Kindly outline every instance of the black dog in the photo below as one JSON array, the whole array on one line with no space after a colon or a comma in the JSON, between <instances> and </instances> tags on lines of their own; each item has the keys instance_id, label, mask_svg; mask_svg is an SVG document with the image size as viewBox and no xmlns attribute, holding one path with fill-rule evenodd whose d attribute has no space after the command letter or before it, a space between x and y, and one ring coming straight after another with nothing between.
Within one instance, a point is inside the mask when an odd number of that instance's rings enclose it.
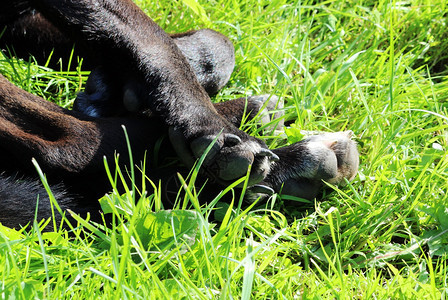
<instances>
[{"instance_id":1,"label":"black dog","mask_svg":"<svg viewBox=\"0 0 448 300\"><path fill-rule=\"evenodd\" d=\"M150 155L161 136L168 133L170 142L162 143L164 153L176 153L189 169L210 144L215 141L203 164L203 173L219 184L228 184L245 175L251 164L249 185L307 198L314 198L321 188L323 179L336 184L355 176L358 166L358 152L349 132L312 136L296 144L270 151L263 142L237 129L246 115L253 117L261 112L267 97L250 97L213 105L208 96L222 88L229 78L234 65L233 47L227 38L211 30L202 30L169 36L129 0L88 1L46 0L0 3L0 26L7 28L0 40L3 49L13 47L17 55L25 56L30 53L38 59L44 59L54 48L56 55L66 55L75 41L80 54L93 69L84 92L79 94L74 111L66 110L17 88L0 75L0 170L4 172L0 180L0 222L10 227L28 223L34 215L37 195L40 195L38 218L49 217L48 200L37 184L21 179L35 176L35 171L30 159L35 158L52 183L56 184L62 208L80 212L97 210L96 199L109 190L104 174L103 156L113 161L114 153L121 153L120 162L126 166L127 148L122 126L126 127L135 161L142 160L147 150ZM267 106L276 106L274 96Z\"/></svg>"}]
</instances>

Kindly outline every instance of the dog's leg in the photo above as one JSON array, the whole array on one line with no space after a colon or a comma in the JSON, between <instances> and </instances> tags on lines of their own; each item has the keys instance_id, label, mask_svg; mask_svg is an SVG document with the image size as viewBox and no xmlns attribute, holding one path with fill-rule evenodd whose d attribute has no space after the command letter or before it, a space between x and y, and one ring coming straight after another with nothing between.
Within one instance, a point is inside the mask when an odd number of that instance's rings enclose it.
<instances>
[{"instance_id":1,"label":"dog's leg","mask_svg":"<svg viewBox=\"0 0 448 300\"><path fill-rule=\"evenodd\" d=\"M199 82L209 95L214 94L228 82L234 67L234 49L230 40L218 32L208 29L204 29L178 34L170 35L183 54L192 68ZM93 69L88 80L84 91L78 95L73 109L94 117L107 117L121 114L131 111L136 112L141 109L142 98L146 97L146 92L144 84L131 76L125 80L128 82L122 90L120 82L124 80L112 69L101 66ZM217 111L238 128L241 122L246 102L250 110L254 113L252 117L256 114L263 104L267 97L250 97L222 105L214 105ZM116 94L123 95L123 99L116 98ZM269 99L271 104L275 101L273 99Z\"/></svg>"},{"instance_id":2,"label":"dog's leg","mask_svg":"<svg viewBox=\"0 0 448 300\"><path fill-rule=\"evenodd\" d=\"M57 69L61 67L58 63L61 57L63 63L68 64L73 47L75 50L74 57L78 56L83 58L82 68L91 70L98 67L98 61L88 48L82 44L74 46L74 41L64 34L40 13L34 10L29 6L9 8L2 4L0 8L0 30L6 29L0 39L0 49L10 49L14 55L26 59L31 55L40 64L46 64L49 57L53 57L49 62L50 67ZM195 31L170 35L185 57L192 68L199 82L209 95L214 94L226 84L229 79L234 67L234 47L228 38L217 32L209 29L204 29ZM76 67L76 63L71 66Z\"/></svg>"},{"instance_id":3,"label":"dog's leg","mask_svg":"<svg viewBox=\"0 0 448 300\"><path fill-rule=\"evenodd\" d=\"M143 83L146 90L142 108L146 106L158 115L170 128L170 138L178 154L187 165L192 165L196 159L202 155L209 144L216 140L203 165L210 175L223 182L229 182L245 174L250 164L260 160L253 168L253 182L266 174L266 166L269 165L268 157L275 158L274 154L268 150L264 143L238 130L215 111L206 92L200 85L186 59L170 37L130 1L57 1L41 0L35 1L37 9L64 32L73 35L76 41L85 41L108 61L113 61L118 70L123 70L123 75L132 74Z\"/></svg>"},{"instance_id":4,"label":"dog's leg","mask_svg":"<svg viewBox=\"0 0 448 300\"><path fill-rule=\"evenodd\" d=\"M123 130L121 125L125 125L133 146L137 160L155 141L167 129L158 129L157 120L137 118L122 118L98 119L86 117L79 113L66 110L39 97L33 95L13 85L0 74L0 170L7 171L23 170L27 175L36 173L30 159L35 158L45 172L58 178L66 179L81 174L92 174L104 171L103 156L113 159L115 152L122 153L122 159L126 159L127 148Z\"/></svg>"},{"instance_id":5,"label":"dog's leg","mask_svg":"<svg viewBox=\"0 0 448 300\"><path fill-rule=\"evenodd\" d=\"M115 154L120 154L120 165L128 165L128 151L123 129L121 125L125 126L131 143L134 162L138 164L144 157L145 151L152 152L157 139L168 131L166 127L160 127L160 121L149 118L112 118L104 119L87 117L79 113L66 110L39 97L33 95L15 86L0 74L0 170L12 178L0 176L0 222L10 225L25 224L31 220L26 218L34 215L38 193L40 201L38 212L40 218L50 217L49 200L42 188L37 185L36 171L32 163L33 158L37 161L51 183L64 183L63 189L73 196L68 197L57 191L62 208L69 208L80 213L88 211L95 212L96 200L111 189L104 170L103 158L106 157L113 171ZM15 214L19 209L23 209L19 214ZM16 186L12 191L11 186Z\"/></svg>"},{"instance_id":6,"label":"dog's leg","mask_svg":"<svg viewBox=\"0 0 448 300\"><path fill-rule=\"evenodd\" d=\"M210 95L215 93L227 83L235 66L234 48L230 40L218 32L208 29L192 31L170 35L192 68L200 84ZM75 42L65 36L49 21L40 13L27 7L18 15L17 11L6 12L0 27L7 26L6 30L0 41L0 45L12 47L17 56L27 58L30 53L41 63L45 63L52 50L55 50L54 57L64 57L66 61ZM76 104L78 110L89 115L97 116L108 116L113 115L122 110L121 103L108 103L113 92L107 85L115 85L110 78L114 75L107 74L101 69L97 69L92 72L92 77L88 85L87 90L95 89L96 97L79 98ZM266 112L272 109L279 109L276 97L256 96L219 103L214 106L219 113L237 127L241 124L244 114L251 119L256 115L267 99L269 103L265 108ZM80 48L79 53L85 59L83 66L90 66L95 68L91 56L86 49ZM263 114L263 122L268 122L268 114ZM6 17L11 17L9 22L6 22ZM30 49L26 46L30 44L34 44ZM278 112L274 118L279 117ZM2 6L3 10L8 9Z\"/></svg>"}]
</instances>

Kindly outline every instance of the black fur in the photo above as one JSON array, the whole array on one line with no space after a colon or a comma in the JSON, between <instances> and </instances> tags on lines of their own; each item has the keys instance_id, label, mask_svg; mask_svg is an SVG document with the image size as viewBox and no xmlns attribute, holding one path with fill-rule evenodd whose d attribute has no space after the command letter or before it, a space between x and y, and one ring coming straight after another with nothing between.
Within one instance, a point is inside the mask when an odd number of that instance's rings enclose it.
<instances>
[{"instance_id":1,"label":"black fur","mask_svg":"<svg viewBox=\"0 0 448 300\"><path fill-rule=\"evenodd\" d=\"M149 166L157 165L157 161L176 153L189 170L211 142L215 141L203 164L203 173L215 182L227 184L246 174L248 167L252 165L249 183L256 190L282 190L299 197L314 198L322 187L322 179L338 184L354 177L358 166L358 153L349 133L326 134L308 138L296 144L271 151L262 141L254 138L239 130L238 126L247 115L251 117L261 114L270 119L266 109L282 107L277 97L252 97L238 99L220 104L212 104L208 96L226 85L234 66L233 46L227 38L212 30L201 30L169 36L129 0L42 0L26 1L14 0L0 3L0 26L6 28L5 34L0 40L0 45L4 50L14 47L16 55L25 56L31 53L43 63L54 47L56 55L66 55L74 43L79 54L86 58L86 62L93 70L84 92L79 94L74 111L66 110L17 88L0 75L0 170L27 176L36 175L30 159L35 158L55 187L56 195L63 209L94 212L98 209L96 199L110 189L104 174L103 156L113 162L115 153L121 153L120 164L128 167L126 143L121 125L125 124L130 140L135 162L141 162L149 152ZM0 180L0 222L9 226L24 224L33 219L37 196L42 200L38 208L38 219L50 216L49 202L40 185L33 180L19 180L2 176ZM154 151L160 140L164 141L159 152ZM155 152L160 153L156 159L150 160ZM149 174L158 177L152 167ZM171 167L170 174L178 172ZM65 196L65 189L71 194Z\"/></svg>"}]
</instances>

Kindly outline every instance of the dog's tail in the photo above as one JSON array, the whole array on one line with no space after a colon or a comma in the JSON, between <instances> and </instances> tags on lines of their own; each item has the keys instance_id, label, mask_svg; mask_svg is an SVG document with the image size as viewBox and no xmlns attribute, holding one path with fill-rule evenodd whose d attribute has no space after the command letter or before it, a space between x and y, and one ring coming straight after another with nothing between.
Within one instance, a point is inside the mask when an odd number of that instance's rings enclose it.
<instances>
[{"instance_id":1,"label":"dog's tail","mask_svg":"<svg viewBox=\"0 0 448 300\"><path fill-rule=\"evenodd\" d=\"M24 226L31 222L36 218L38 222L45 219L53 216L50 199L47 192L41 182L35 179L25 178L18 178L15 176L9 176L4 174L0 174L0 223L5 226L18 229L22 226ZM69 209L75 211L79 211L78 207L79 199L67 193L63 183L51 186L52 193L63 212ZM58 224L61 221L62 217L55 208L54 215ZM52 230L52 223L51 221L45 229L45 231Z\"/></svg>"}]
</instances>

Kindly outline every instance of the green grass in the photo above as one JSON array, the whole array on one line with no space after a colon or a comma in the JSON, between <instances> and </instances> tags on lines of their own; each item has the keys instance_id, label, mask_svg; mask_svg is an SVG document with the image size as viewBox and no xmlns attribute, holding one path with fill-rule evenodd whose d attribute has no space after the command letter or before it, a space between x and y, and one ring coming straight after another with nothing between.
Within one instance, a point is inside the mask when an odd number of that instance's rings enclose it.
<instances>
[{"instance_id":1,"label":"green grass","mask_svg":"<svg viewBox=\"0 0 448 300\"><path fill-rule=\"evenodd\" d=\"M271 0L167 1L142 1L137 3L169 33L208 27L215 29L230 37L236 48L236 68L230 82L213 100L222 101L246 94L272 93L285 98L287 119L293 123L278 136L262 137L273 147L293 142L300 136L300 130L335 131L350 129L354 131L361 155L360 173L352 183L308 204L274 197L266 203L259 202L250 207L242 206L238 198L229 207L215 199L209 205L200 207L193 189L179 202L177 209L170 212L159 209L160 203L157 189L150 195L140 197L138 193L114 194L100 200L104 208L115 212L116 226L101 229L80 219L70 236L63 230L41 233L37 224L19 232L0 226L0 298L40 298L109 299L113 298L246 299L354 299L445 299L448 292L448 157L448 76L448 4L445 0L365 1L301 1ZM85 72L57 72L25 62L1 58L0 71L19 86L68 108L88 76ZM245 126L246 130L258 136L255 126Z\"/></svg>"}]
</instances>

